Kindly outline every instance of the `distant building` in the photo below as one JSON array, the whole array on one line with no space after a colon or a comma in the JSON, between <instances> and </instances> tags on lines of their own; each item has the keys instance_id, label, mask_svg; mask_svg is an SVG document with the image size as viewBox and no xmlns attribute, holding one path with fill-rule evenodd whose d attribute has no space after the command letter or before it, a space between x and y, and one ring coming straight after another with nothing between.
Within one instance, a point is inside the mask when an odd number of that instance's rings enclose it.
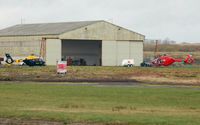
<instances>
[{"instance_id":1,"label":"distant building","mask_svg":"<svg viewBox=\"0 0 200 125\"><path fill-rule=\"evenodd\" d=\"M143 44L145 37L144 35L137 33L105 21L82 21L80 22L73 22L53 23L31 24L25 24L17 25L1 30L0 31L0 56L2 56L6 53L9 53L14 56L23 57L27 56L32 53L38 55L42 56L46 61L47 65L55 65L57 60L65 60L69 57L73 59L84 59L88 65L111 66L120 66L123 59L128 59L133 58L138 67L143 60Z\"/></svg>"}]
</instances>

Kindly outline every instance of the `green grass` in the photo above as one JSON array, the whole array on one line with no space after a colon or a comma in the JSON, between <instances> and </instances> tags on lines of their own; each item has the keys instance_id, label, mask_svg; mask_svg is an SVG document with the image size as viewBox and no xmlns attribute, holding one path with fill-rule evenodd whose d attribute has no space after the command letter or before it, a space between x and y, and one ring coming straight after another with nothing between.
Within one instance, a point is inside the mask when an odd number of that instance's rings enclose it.
<instances>
[{"instance_id":1,"label":"green grass","mask_svg":"<svg viewBox=\"0 0 200 125\"><path fill-rule=\"evenodd\" d=\"M136 125L200 125L200 87L185 87L180 88L162 87L157 86L155 87L136 87L90 86L68 86L57 84L44 85L31 83L21 84L12 84L12 82L7 84L0 83L0 117L7 118L36 119L59 121L70 123L71 122L77 122L86 123L90 122L95 123L131 124Z\"/></svg>"}]
</instances>

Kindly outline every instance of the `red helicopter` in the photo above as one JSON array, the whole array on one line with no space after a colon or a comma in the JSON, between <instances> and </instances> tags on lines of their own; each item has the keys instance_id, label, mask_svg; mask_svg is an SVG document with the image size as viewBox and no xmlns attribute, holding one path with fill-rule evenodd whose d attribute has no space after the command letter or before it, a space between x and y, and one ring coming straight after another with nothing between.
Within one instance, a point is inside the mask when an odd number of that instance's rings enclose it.
<instances>
[{"instance_id":1,"label":"red helicopter","mask_svg":"<svg viewBox=\"0 0 200 125\"><path fill-rule=\"evenodd\" d=\"M187 57L184 61L184 59L176 59L172 57L167 55L162 55L164 56L159 56L149 63L144 62L142 63L141 64L142 67L146 67L159 66L169 66L176 62L180 63L183 62L185 64L193 64L194 62L194 57L193 59L192 55L187 55Z\"/></svg>"}]
</instances>

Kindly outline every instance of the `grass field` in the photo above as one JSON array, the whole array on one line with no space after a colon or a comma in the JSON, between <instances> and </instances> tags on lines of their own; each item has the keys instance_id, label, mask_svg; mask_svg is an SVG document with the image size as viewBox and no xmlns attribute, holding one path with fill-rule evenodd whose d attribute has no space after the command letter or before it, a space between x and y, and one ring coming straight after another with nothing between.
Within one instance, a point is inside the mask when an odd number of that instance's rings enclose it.
<instances>
[{"instance_id":1,"label":"grass field","mask_svg":"<svg viewBox=\"0 0 200 125\"><path fill-rule=\"evenodd\" d=\"M82 123L94 123L115 124L152 125L200 125L200 87L184 87L178 88L155 86L122 87L104 86L75 86L55 85L51 84L45 85L31 83L21 84L17 84L10 82L5 84L1 82L0 85L0 117L3 118L34 119L40 120L61 121L65 123L71 123L75 122Z\"/></svg>"},{"instance_id":2,"label":"grass field","mask_svg":"<svg viewBox=\"0 0 200 125\"><path fill-rule=\"evenodd\" d=\"M198 66L186 66L170 67L152 68L132 67L134 68L118 67L68 67L68 74L65 76L61 76L56 74L56 67L51 66L47 66L45 67L4 67L0 68L0 81L48 81L52 82L52 81L56 82L61 81L104 81L133 81L131 82L137 81L146 83L169 84L175 84L196 85L200 85L200 67Z\"/></svg>"},{"instance_id":3,"label":"grass field","mask_svg":"<svg viewBox=\"0 0 200 125\"><path fill-rule=\"evenodd\" d=\"M191 43L187 44L158 44L158 51L161 52L200 52L200 43ZM149 43L144 43L144 51L149 51L154 52L156 44L157 43L153 43L147 44Z\"/></svg>"}]
</instances>

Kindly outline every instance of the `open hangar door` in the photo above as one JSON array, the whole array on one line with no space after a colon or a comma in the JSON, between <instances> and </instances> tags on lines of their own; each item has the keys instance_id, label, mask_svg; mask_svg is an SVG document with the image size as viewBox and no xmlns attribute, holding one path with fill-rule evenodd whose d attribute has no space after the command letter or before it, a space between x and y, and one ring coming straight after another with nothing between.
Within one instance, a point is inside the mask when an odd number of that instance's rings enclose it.
<instances>
[{"instance_id":1,"label":"open hangar door","mask_svg":"<svg viewBox=\"0 0 200 125\"><path fill-rule=\"evenodd\" d=\"M97 66L101 66L101 61L102 61L101 57L102 53L102 41L94 40L62 40L62 59L65 60L71 60L73 65L80 65Z\"/></svg>"}]
</instances>

